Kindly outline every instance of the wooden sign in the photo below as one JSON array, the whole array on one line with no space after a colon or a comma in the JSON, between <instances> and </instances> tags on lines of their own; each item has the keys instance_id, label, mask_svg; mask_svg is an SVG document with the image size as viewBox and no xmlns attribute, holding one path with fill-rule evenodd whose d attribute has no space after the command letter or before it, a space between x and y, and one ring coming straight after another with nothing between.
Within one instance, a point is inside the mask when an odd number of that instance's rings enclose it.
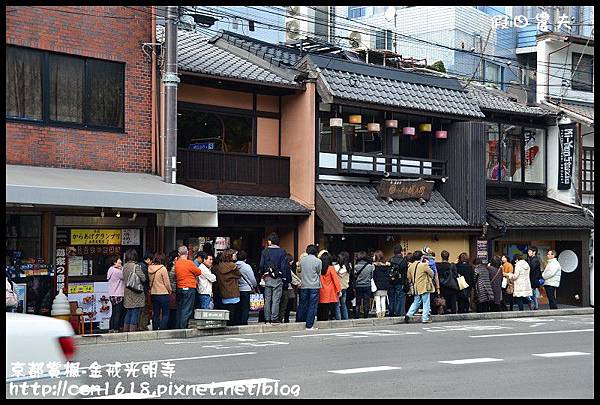
<instances>
[{"instance_id":1,"label":"wooden sign","mask_svg":"<svg viewBox=\"0 0 600 405\"><path fill-rule=\"evenodd\" d=\"M386 198L390 198L395 200L410 199L422 199L426 201L430 199L434 184L434 182L421 179L389 180L383 179L377 189L379 197Z\"/></svg>"}]
</instances>

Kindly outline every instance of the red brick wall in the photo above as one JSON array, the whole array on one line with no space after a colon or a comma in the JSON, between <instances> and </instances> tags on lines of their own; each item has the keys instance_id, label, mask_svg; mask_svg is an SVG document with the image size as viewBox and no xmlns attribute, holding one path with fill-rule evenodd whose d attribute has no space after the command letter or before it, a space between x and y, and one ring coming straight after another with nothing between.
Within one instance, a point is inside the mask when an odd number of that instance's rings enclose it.
<instances>
[{"instance_id":1,"label":"red brick wall","mask_svg":"<svg viewBox=\"0 0 600 405\"><path fill-rule=\"evenodd\" d=\"M95 130L81 130L10 122L6 122L6 152L7 164L150 173L152 169L152 110L151 63L142 52L141 43L152 42L152 32L150 8L142 6L127 7L119 6L62 6L58 7L44 6L6 6L6 43L40 49L121 62L125 62L125 133L114 133Z\"/></svg>"}]
</instances>

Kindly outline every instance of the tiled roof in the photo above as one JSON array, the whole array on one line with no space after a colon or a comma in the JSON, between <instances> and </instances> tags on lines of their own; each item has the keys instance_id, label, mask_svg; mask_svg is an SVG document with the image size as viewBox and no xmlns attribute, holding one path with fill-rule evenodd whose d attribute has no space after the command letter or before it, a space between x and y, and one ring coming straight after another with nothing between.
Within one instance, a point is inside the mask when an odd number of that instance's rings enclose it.
<instances>
[{"instance_id":1,"label":"tiled roof","mask_svg":"<svg viewBox=\"0 0 600 405\"><path fill-rule=\"evenodd\" d=\"M550 110L535 106L529 106L511 99L511 95L505 92L472 83L466 87L469 92L469 96L478 103L479 107L483 110L489 110L497 112L510 113L525 115L538 116L540 117L553 114Z\"/></svg>"},{"instance_id":2,"label":"tiled roof","mask_svg":"<svg viewBox=\"0 0 600 405\"><path fill-rule=\"evenodd\" d=\"M579 115L590 120L592 125L594 120L594 107L593 103L578 103L570 101L563 101L559 103L559 100L552 99L548 101L555 107L563 111L567 114L571 112Z\"/></svg>"},{"instance_id":3,"label":"tiled roof","mask_svg":"<svg viewBox=\"0 0 600 405\"><path fill-rule=\"evenodd\" d=\"M235 212L252 214L253 213L293 214L304 215L308 215L311 211L299 203L289 198L275 197L249 196L227 195L217 195L218 203L218 212Z\"/></svg>"},{"instance_id":4,"label":"tiled roof","mask_svg":"<svg viewBox=\"0 0 600 405\"><path fill-rule=\"evenodd\" d=\"M320 78L328 92L330 97L364 103L384 105L410 110L434 112L447 115L453 115L472 118L480 118L484 117L476 102L469 98L467 93L456 79L423 74L408 71L310 55L309 59L318 68Z\"/></svg>"},{"instance_id":5,"label":"tiled roof","mask_svg":"<svg viewBox=\"0 0 600 405\"><path fill-rule=\"evenodd\" d=\"M377 195L376 187L369 185L329 184L317 184L317 191L344 225L403 226L428 227L463 227L468 225L443 197L438 191L433 191L430 200L422 205L416 200L395 200L389 203Z\"/></svg>"},{"instance_id":6,"label":"tiled roof","mask_svg":"<svg viewBox=\"0 0 600 405\"><path fill-rule=\"evenodd\" d=\"M488 222L494 227L519 228L540 228L557 229L563 228L580 229L586 229L594 227L593 219L585 217L582 210L569 206L547 198L515 198L510 201L498 198L488 198L487 202Z\"/></svg>"},{"instance_id":7,"label":"tiled roof","mask_svg":"<svg viewBox=\"0 0 600 405\"><path fill-rule=\"evenodd\" d=\"M209 42L209 38L195 32L178 30L178 68L183 71L198 73L246 81L250 81L280 86L298 88L302 85L287 79L267 69L236 55ZM164 38L164 27L157 25L157 39L160 43Z\"/></svg>"},{"instance_id":8,"label":"tiled roof","mask_svg":"<svg viewBox=\"0 0 600 405\"><path fill-rule=\"evenodd\" d=\"M218 35L219 37L233 45L252 53L270 62L279 66L293 66L302 58L302 54L299 50L289 47L273 44L228 31L224 31Z\"/></svg>"}]
</instances>

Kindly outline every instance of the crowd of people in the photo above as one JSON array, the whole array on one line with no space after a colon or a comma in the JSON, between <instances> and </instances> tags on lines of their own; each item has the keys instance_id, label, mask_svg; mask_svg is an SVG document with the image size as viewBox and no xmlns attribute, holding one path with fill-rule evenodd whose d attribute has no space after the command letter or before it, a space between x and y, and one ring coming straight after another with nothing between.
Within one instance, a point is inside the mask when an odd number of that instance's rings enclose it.
<instances>
[{"instance_id":1,"label":"crowd of people","mask_svg":"<svg viewBox=\"0 0 600 405\"><path fill-rule=\"evenodd\" d=\"M487 265L478 258L471 261L466 253L460 253L455 264L450 261L449 251L440 251L441 262L436 261L436 253L426 247L416 252L404 252L400 245L394 246L394 256L388 260L381 250L356 252L353 261L349 252L344 251L334 254L310 244L297 261L280 246L277 234L271 233L256 270L247 262L247 252L228 249L215 256L209 243L202 250L190 252L185 245L166 255L161 253L147 254L139 261L135 249L125 252L124 263L115 255L107 275L112 309L110 332L146 330L151 319L153 330L186 329L195 309L222 309L230 311L228 325L248 325L252 295L264 297L264 307L259 312L259 322L274 324L290 321L290 312L296 311L295 322L305 322L307 330L314 329L315 320L342 320L361 317L368 318L373 311L376 317L397 316L408 322L421 309L423 323L431 323L431 314L446 314L513 310L515 303L521 311L526 304L530 310L539 309L539 288L544 285L551 309L557 309L556 291L560 284L561 270L554 249L547 252L547 265L542 273L536 246L530 246L527 257L516 255L512 264L507 256L494 256Z\"/></svg>"}]
</instances>

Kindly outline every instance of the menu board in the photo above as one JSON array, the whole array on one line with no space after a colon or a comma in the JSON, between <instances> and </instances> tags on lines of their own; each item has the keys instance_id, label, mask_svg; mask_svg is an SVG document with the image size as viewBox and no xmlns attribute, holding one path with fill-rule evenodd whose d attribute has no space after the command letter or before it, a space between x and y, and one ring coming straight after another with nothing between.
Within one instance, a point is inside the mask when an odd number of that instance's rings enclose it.
<instances>
[{"instance_id":1,"label":"menu board","mask_svg":"<svg viewBox=\"0 0 600 405\"><path fill-rule=\"evenodd\" d=\"M91 322L99 322L101 330L106 324L106 320L111 318L112 309L108 292L108 282L90 282L88 283L70 283L68 287L69 292L68 299L71 302L77 302L78 306L84 312L95 313ZM84 320L88 323L89 317L85 315Z\"/></svg>"}]
</instances>

